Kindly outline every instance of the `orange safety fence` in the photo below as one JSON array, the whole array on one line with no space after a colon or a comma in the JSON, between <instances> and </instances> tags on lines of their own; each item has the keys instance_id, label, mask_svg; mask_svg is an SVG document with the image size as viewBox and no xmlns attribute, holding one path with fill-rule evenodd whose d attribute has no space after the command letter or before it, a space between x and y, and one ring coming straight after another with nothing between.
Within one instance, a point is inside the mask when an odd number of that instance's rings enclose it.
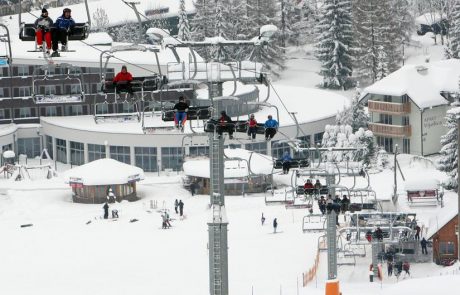
<instances>
[{"instance_id":1,"label":"orange safety fence","mask_svg":"<svg viewBox=\"0 0 460 295\"><path fill-rule=\"evenodd\" d=\"M314 264L307 272L303 273L302 272L303 280L303 287L306 287L308 283L312 281L315 277L317 273L317 270L319 266L320 251L318 247L314 263Z\"/></svg>"}]
</instances>

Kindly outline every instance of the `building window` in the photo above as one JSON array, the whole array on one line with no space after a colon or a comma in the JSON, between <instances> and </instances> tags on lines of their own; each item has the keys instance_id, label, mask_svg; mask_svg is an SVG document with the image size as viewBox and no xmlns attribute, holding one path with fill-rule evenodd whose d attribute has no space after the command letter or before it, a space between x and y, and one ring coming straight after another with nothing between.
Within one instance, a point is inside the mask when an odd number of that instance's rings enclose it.
<instances>
[{"instance_id":1,"label":"building window","mask_svg":"<svg viewBox=\"0 0 460 295\"><path fill-rule=\"evenodd\" d=\"M106 103L97 103L96 106L96 113L99 114L107 114L108 112L108 104Z\"/></svg>"},{"instance_id":2,"label":"building window","mask_svg":"<svg viewBox=\"0 0 460 295\"><path fill-rule=\"evenodd\" d=\"M18 154L22 154L27 155L28 158L33 158L37 156L40 156L41 152L40 147L40 139L38 138L20 138L17 140L18 148Z\"/></svg>"},{"instance_id":3,"label":"building window","mask_svg":"<svg viewBox=\"0 0 460 295\"><path fill-rule=\"evenodd\" d=\"M408 95L403 95L401 99L401 102L404 103L408 103L409 102L409 98Z\"/></svg>"},{"instance_id":4,"label":"building window","mask_svg":"<svg viewBox=\"0 0 460 295\"><path fill-rule=\"evenodd\" d=\"M83 106L81 105L66 105L64 111L65 109L65 115L68 116L73 116L82 115L83 113Z\"/></svg>"},{"instance_id":5,"label":"building window","mask_svg":"<svg viewBox=\"0 0 460 295\"><path fill-rule=\"evenodd\" d=\"M83 143L70 141L70 148L71 164L74 165L80 165L84 164L84 145Z\"/></svg>"},{"instance_id":6,"label":"building window","mask_svg":"<svg viewBox=\"0 0 460 295\"><path fill-rule=\"evenodd\" d=\"M18 89L19 93L18 93L19 95L17 96L22 97L29 97L31 94L31 88L29 87L19 87Z\"/></svg>"},{"instance_id":7,"label":"building window","mask_svg":"<svg viewBox=\"0 0 460 295\"><path fill-rule=\"evenodd\" d=\"M57 116L57 107L55 106L49 106L45 107L45 116Z\"/></svg>"},{"instance_id":8,"label":"building window","mask_svg":"<svg viewBox=\"0 0 460 295\"><path fill-rule=\"evenodd\" d=\"M131 163L130 158L130 147L128 146L110 146L110 158L124 163L129 164Z\"/></svg>"},{"instance_id":9,"label":"building window","mask_svg":"<svg viewBox=\"0 0 460 295\"><path fill-rule=\"evenodd\" d=\"M282 158L285 152L287 152L290 154L291 154L291 150L289 144L284 142L280 143L278 141L274 141L273 143L272 141L272 155L273 157L278 159Z\"/></svg>"},{"instance_id":10,"label":"building window","mask_svg":"<svg viewBox=\"0 0 460 295\"><path fill-rule=\"evenodd\" d=\"M53 154L53 139L52 137L47 135L45 138L46 142L46 148L50 157L54 159Z\"/></svg>"},{"instance_id":11,"label":"building window","mask_svg":"<svg viewBox=\"0 0 460 295\"><path fill-rule=\"evenodd\" d=\"M0 88L0 97L5 97L5 95L4 88Z\"/></svg>"},{"instance_id":12,"label":"building window","mask_svg":"<svg viewBox=\"0 0 460 295\"><path fill-rule=\"evenodd\" d=\"M402 119L402 125L405 126L409 126L410 124L409 117L407 116L403 116Z\"/></svg>"},{"instance_id":13,"label":"building window","mask_svg":"<svg viewBox=\"0 0 460 295\"><path fill-rule=\"evenodd\" d=\"M19 108L19 118L27 118L31 117L31 108L26 107L24 108Z\"/></svg>"},{"instance_id":14,"label":"building window","mask_svg":"<svg viewBox=\"0 0 460 295\"><path fill-rule=\"evenodd\" d=\"M410 139L403 139L403 153L408 154L410 154Z\"/></svg>"},{"instance_id":15,"label":"building window","mask_svg":"<svg viewBox=\"0 0 460 295\"><path fill-rule=\"evenodd\" d=\"M454 255L455 253L455 247L454 242L441 242L443 241L439 242L439 253L442 255Z\"/></svg>"},{"instance_id":16,"label":"building window","mask_svg":"<svg viewBox=\"0 0 460 295\"><path fill-rule=\"evenodd\" d=\"M191 146L189 149L189 156L192 157L208 156L209 154L209 146Z\"/></svg>"},{"instance_id":17,"label":"building window","mask_svg":"<svg viewBox=\"0 0 460 295\"><path fill-rule=\"evenodd\" d=\"M262 154L267 154L267 143L265 142L259 142L261 143L256 143L246 144L245 147L246 150L253 151Z\"/></svg>"},{"instance_id":18,"label":"building window","mask_svg":"<svg viewBox=\"0 0 460 295\"><path fill-rule=\"evenodd\" d=\"M6 119L5 112L5 110L4 109L0 109L0 119Z\"/></svg>"},{"instance_id":19,"label":"building window","mask_svg":"<svg viewBox=\"0 0 460 295\"><path fill-rule=\"evenodd\" d=\"M17 68L18 72L18 76L28 76L29 74L29 66L27 65L18 65Z\"/></svg>"},{"instance_id":20,"label":"building window","mask_svg":"<svg viewBox=\"0 0 460 295\"><path fill-rule=\"evenodd\" d=\"M379 123L383 124L392 125L392 115L386 114L380 114L380 121Z\"/></svg>"},{"instance_id":21,"label":"building window","mask_svg":"<svg viewBox=\"0 0 460 295\"><path fill-rule=\"evenodd\" d=\"M322 132L314 134L314 145L317 146L321 145L324 133L325 132Z\"/></svg>"},{"instance_id":22,"label":"building window","mask_svg":"<svg viewBox=\"0 0 460 295\"><path fill-rule=\"evenodd\" d=\"M176 171L177 171L181 170L182 166L183 157L182 156L182 148L180 147L162 147L161 151L162 153L162 169L172 169Z\"/></svg>"},{"instance_id":23,"label":"building window","mask_svg":"<svg viewBox=\"0 0 460 295\"><path fill-rule=\"evenodd\" d=\"M41 94L46 95L52 95L56 94L56 87L53 85L46 85L42 87L40 87L42 91L41 90Z\"/></svg>"},{"instance_id":24,"label":"building window","mask_svg":"<svg viewBox=\"0 0 460 295\"><path fill-rule=\"evenodd\" d=\"M149 172L154 172L158 171L157 156L157 148L149 147L135 147L135 164L136 166L142 168L144 171Z\"/></svg>"},{"instance_id":25,"label":"building window","mask_svg":"<svg viewBox=\"0 0 460 295\"><path fill-rule=\"evenodd\" d=\"M392 102L392 97L388 95L384 95L383 100L385 102Z\"/></svg>"},{"instance_id":26,"label":"building window","mask_svg":"<svg viewBox=\"0 0 460 295\"><path fill-rule=\"evenodd\" d=\"M377 136L377 144L385 149L387 152L392 153L393 153L393 139L391 138Z\"/></svg>"},{"instance_id":27,"label":"building window","mask_svg":"<svg viewBox=\"0 0 460 295\"><path fill-rule=\"evenodd\" d=\"M67 153L66 142L65 140L56 138L56 150L57 154L56 156L56 160L63 163L67 163Z\"/></svg>"},{"instance_id":28,"label":"building window","mask_svg":"<svg viewBox=\"0 0 460 295\"><path fill-rule=\"evenodd\" d=\"M106 158L106 150L105 145L89 144L88 145L88 158L89 162L100 159L105 158Z\"/></svg>"}]
</instances>

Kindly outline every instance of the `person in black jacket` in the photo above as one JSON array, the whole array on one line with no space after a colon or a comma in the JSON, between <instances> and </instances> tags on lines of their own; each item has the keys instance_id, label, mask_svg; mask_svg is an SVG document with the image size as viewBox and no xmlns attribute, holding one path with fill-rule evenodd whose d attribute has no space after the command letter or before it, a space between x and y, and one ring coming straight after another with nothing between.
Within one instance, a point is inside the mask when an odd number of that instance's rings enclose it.
<instances>
[{"instance_id":1,"label":"person in black jacket","mask_svg":"<svg viewBox=\"0 0 460 295\"><path fill-rule=\"evenodd\" d=\"M228 132L229 134L229 138L232 139L233 139L234 126L232 119L227 115L225 111L223 111L221 112L221 116L219 119L219 124L217 127L217 133L221 136L223 132Z\"/></svg>"},{"instance_id":2,"label":"person in black jacket","mask_svg":"<svg viewBox=\"0 0 460 295\"><path fill-rule=\"evenodd\" d=\"M183 128L187 119L187 113L189 106L185 101L185 99L183 96L179 97L179 102L174 105L175 117L174 115L175 127L178 128Z\"/></svg>"},{"instance_id":3,"label":"person in black jacket","mask_svg":"<svg viewBox=\"0 0 460 295\"><path fill-rule=\"evenodd\" d=\"M277 218L274 218L273 223L274 233L276 233L277 227L278 225Z\"/></svg>"},{"instance_id":4,"label":"person in black jacket","mask_svg":"<svg viewBox=\"0 0 460 295\"><path fill-rule=\"evenodd\" d=\"M427 246L428 243L425 238L422 238L421 242L420 242L422 250L422 254L428 255Z\"/></svg>"},{"instance_id":5,"label":"person in black jacket","mask_svg":"<svg viewBox=\"0 0 460 295\"><path fill-rule=\"evenodd\" d=\"M183 210L184 204L181 199L178 204L179 208L179 212L181 217L183 216Z\"/></svg>"},{"instance_id":6,"label":"person in black jacket","mask_svg":"<svg viewBox=\"0 0 460 295\"><path fill-rule=\"evenodd\" d=\"M104 219L108 219L109 211L108 213L109 206L107 202L106 202L103 207L104 211Z\"/></svg>"}]
</instances>

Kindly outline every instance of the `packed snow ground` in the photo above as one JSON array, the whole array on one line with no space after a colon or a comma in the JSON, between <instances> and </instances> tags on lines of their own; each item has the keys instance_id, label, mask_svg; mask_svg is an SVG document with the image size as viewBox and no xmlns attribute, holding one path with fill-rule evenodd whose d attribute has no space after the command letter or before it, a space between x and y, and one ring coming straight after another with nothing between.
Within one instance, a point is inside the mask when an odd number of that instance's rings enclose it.
<instances>
[{"instance_id":1,"label":"packed snow ground","mask_svg":"<svg viewBox=\"0 0 460 295\"><path fill-rule=\"evenodd\" d=\"M1 277L0 294L208 294L208 281L207 222L210 216L209 196L203 195L193 197L181 186L181 175L160 175L147 173L145 180L139 183L138 190L141 200L132 203L124 202L111 205L111 209L119 209L120 215L119 220L101 219L103 212L101 205L72 204L70 188L64 185L61 177L52 179L16 182L0 179L0 186L3 193L0 197L0 229L3 241L0 245ZM285 209L283 205L266 206L263 194L245 196L226 197L226 206L229 222L229 264L230 294L323 294L326 275L326 256L321 253L319 273L316 280L310 283L306 288L302 288L302 275L312 264L316 252L318 234L302 234L302 217L307 214L306 209ZM344 294L408 294L408 289L418 294L433 294L433 283L438 293L449 292L460 280L458 267L450 270L431 264L412 264L412 278L404 279L398 283L395 278L384 278L383 282L368 283L368 266L370 262L369 248L366 258L359 259L356 266L339 267L339 277ZM418 177L423 169L426 175L441 180L444 176L433 168L428 162L412 160L410 156L401 156L401 165L407 179ZM416 213L422 225L427 225L429 218L436 215L438 209L432 207L408 208L402 195L399 207ZM387 194L379 185L391 186L393 176L390 169L370 176L379 196ZM159 209L168 209L174 219L172 229L162 230ZM183 199L186 218L182 220L174 213L173 204L175 199ZM453 193L446 193L445 207L455 206L457 196ZM273 234L272 218L278 218L280 233ZM266 225L261 225L260 218L263 211L266 218ZM275 176L276 181L281 183L286 176ZM39 183L39 189L26 190ZM157 210L150 207L151 202L156 202ZM34 226L23 228L19 226L30 223ZM60 175L66 167L60 166ZM398 180L402 186L402 179L398 176ZM343 179L347 183L353 179Z\"/></svg>"}]
</instances>

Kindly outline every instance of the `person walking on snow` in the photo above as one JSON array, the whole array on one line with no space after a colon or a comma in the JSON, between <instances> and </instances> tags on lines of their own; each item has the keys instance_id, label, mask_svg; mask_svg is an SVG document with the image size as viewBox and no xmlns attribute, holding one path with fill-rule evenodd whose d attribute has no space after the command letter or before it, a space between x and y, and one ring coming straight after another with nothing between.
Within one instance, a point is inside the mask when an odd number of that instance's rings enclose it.
<instances>
[{"instance_id":1,"label":"person walking on snow","mask_svg":"<svg viewBox=\"0 0 460 295\"><path fill-rule=\"evenodd\" d=\"M387 262L387 267L388 277L392 276L393 272L393 262L389 260Z\"/></svg>"},{"instance_id":2,"label":"person walking on snow","mask_svg":"<svg viewBox=\"0 0 460 295\"><path fill-rule=\"evenodd\" d=\"M428 255L426 254L428 254L427 247L427 243L428 243L425 238L422 238L421 242L420 242L422 250L422 254Z\"/></svg>"},{"instance_id":3,"label":"person walking on snow","mask_svg":"<svg viewBox=\"0 0 460 295\"><path fill-rule=\"evenodd\" d=\"M183 214L183 210L184 204L181 199L178 204L179 208L180 215L182 218Z\"/></svg>"},{"instance_id":4,"label":"person walking on snow","mask_svg":"<svg viewBox=\"0 0 460 295\"><path fill-rule=\"evenodd\" d=\"M420 240L420 233L421 229L419 225L416 225L415 228L416 233L415 236L415 240Z\"/></svg>"},{"instance_id":5,"label":"person walking on snow","mask_svg":"<svg viewBox=\"0 0 460 295\"><path fill-rule=\"evenodd\" d=\"M263 227L265 220L265 218L262 212L261 223Z\"/></svg>"},{"instance_id":6,"label":"person walking on snow","mask_svg":"<svg viewBox=\"0 0 460 295\"><path fill-rule=\"evenodd\" d=\"M107 202L106 202L103 207L104 211L104 219L108 219L109 213L109 206Z\"/></svg>"},{"instance_id":7,"label":"person walking on snow","mask_svg":"<svg viewBox=\"0 0 460 295\"><path fill-rule=\"evenodd\" d=\"M178 214L178 209L179 203L177 199L176 199L174 203L174 205L175 213Z\"/></svg>"},{"instance_id":8,"label":"person walking on snow","mask_svg":"<svg viewBox=\"0 0 460 295\"><path fill-rule=\"evenodd\" d=\"M273 223L274 233L276 233L277 227L278 225L277 218L274 218Z\"/></svg>"}]
</instances>

